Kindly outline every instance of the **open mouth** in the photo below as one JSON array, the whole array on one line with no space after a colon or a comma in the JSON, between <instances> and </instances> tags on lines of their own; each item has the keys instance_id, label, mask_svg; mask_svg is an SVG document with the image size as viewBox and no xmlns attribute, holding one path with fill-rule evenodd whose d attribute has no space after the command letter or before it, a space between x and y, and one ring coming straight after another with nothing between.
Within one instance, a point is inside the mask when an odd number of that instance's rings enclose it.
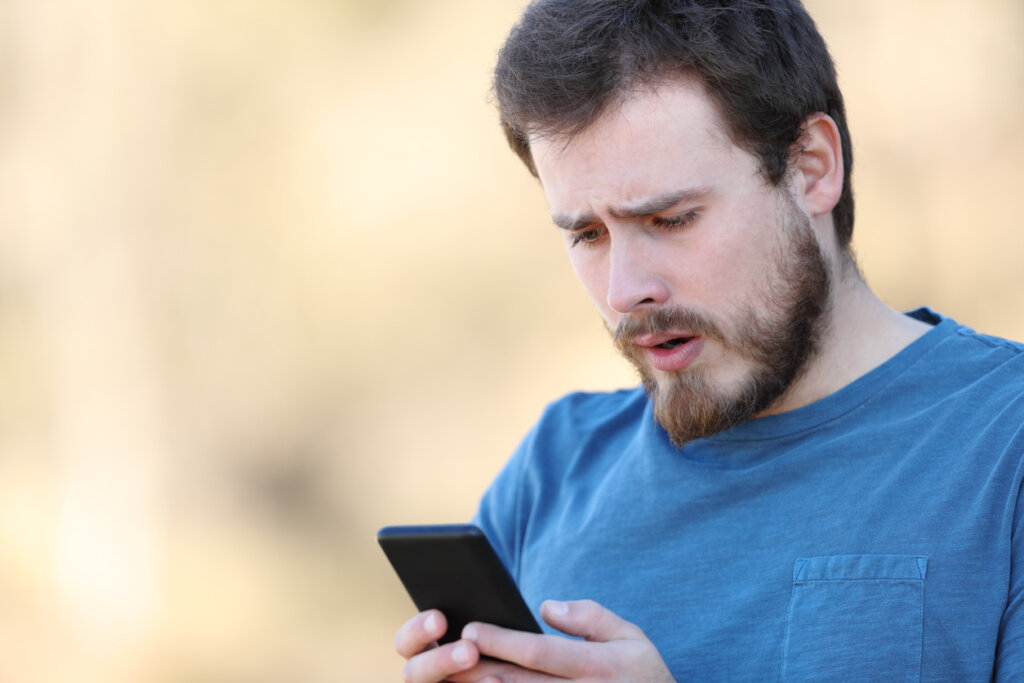
<instances>
[{"instance_id":1,"label":"open mouth","mask_svg":"<svg viewBox=\"0 0 1024 683\"><path fill-rule=\"evenodd\" d=\"M693 337L677 337L668 340L662 344L658 344L656 347L668 350L674 349L688 342Z\"/></svg>"}]
</instances>

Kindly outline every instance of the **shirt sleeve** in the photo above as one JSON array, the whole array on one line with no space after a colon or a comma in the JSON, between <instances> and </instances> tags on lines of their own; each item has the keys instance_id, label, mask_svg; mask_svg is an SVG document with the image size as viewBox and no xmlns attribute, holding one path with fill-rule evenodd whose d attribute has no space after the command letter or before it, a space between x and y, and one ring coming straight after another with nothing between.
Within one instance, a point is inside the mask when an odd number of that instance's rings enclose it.
<instances>
[{"instance_id":1,"label":"shirt sleeve","mask_svg":"<svg viewBox=\"0 0 1024 683\"><path fill-rule=\"evenodd\" d=\"M1017 681L1024 680L1024 485L1024 476L1021 471L1024 467L1024 462L1017 471L1017 497L1014 509L1011 537L1010 577L1008 589L1007 603L1001 619L997 644L995 668L993 675L993 681ZM1014 444L1020 445L1024 439L1024 427L1014 440Z\"/></svg>"},{"instance_id":2,"label":"shirt sleeve","mask_svg":"<svg viewBox=\"0 0 1024 683\"><path fill-rule=\"evenodd\" d=\"M536 427L525 438L485 492L472 522L481 528L512 577L518 582L522 547L527 515L525 511L530 493L530 488L526 472L532 444L536 433Z\"/></svg>"}]
</instances>

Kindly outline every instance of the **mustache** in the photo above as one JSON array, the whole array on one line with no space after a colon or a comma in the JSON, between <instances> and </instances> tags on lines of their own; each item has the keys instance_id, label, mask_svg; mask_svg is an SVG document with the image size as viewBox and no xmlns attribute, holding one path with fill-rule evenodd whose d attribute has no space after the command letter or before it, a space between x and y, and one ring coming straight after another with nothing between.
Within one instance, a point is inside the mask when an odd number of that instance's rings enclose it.
<instances>
[{"instance_id":1,"label":"mustache","mask_svg":"<svg viewBox=\"0 0 1024 683\"><path fill-rule=\"evenodd\" d=\"M718 324L709 316L689 308L672 307L670 308L656 308L628 314L621 319L612 333L615 346L621 350L628 349L636 337L649 334L655 334L679 330L684 330L692 334L716 340L729 347L728 341Z\"/></svg>"}]
</instances>

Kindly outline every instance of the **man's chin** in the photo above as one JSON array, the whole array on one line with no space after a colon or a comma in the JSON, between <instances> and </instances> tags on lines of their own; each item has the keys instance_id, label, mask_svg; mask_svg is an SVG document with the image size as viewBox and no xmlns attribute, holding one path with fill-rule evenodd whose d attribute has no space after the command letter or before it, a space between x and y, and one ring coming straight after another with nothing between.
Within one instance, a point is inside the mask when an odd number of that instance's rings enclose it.
<instances>
[{"instance_id":1,"label":"man's chin","mask_svg":"<svg viewBox=\"0 0 1024 683\"><path fill-rule=\"evenodd\" d=\"M750 381L751 372L743 373L746 369L744 361L741 359L734 362L732 370L737 370L726 377L717 372L713 377L706 364L695 365L683 370L661 371L647 365L639 371L649 395L654 390L661 396L666 396L681 390L688 400L700 401L710 396L715 402L728 401L728 396L739 396L743 394L745 385Z\"/></svg>"},{"instance_id":2,"label":"man's chin","mask_svg":"<svg viewBox=\"0 0 1024 683\"><path fill-rule=\"evenodd\" d=\"M699 367L680 372L649 372L642 375L647 392L651 399L655 418L668 435L675 446L680 448L691 441L721 433L754 416L763 408L761 404L765 397L758 394L758 383L750 376L746 382L740 381L726 389L717 382L713 381Z\"/></svg>"}]
</instances>

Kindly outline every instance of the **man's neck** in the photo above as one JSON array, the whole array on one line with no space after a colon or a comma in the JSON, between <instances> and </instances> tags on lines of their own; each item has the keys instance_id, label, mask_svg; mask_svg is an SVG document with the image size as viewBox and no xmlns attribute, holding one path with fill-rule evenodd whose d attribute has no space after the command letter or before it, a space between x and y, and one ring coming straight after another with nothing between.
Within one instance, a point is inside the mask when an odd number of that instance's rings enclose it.
<instances>
[{"instance_id":1,"label":"man's neck","mask_svg":"<svg viewBox=\"0 0 1024 683\"><path fill-rule=\"evenodd\" d=\"M797 380L762 416L790 411L808 405L837 391L890 359L929 330L931 326L894 310L881 301L867 285L851 261L835 276L829 307L823 322L818 350Z\"/></svg>"}]
</instances>

